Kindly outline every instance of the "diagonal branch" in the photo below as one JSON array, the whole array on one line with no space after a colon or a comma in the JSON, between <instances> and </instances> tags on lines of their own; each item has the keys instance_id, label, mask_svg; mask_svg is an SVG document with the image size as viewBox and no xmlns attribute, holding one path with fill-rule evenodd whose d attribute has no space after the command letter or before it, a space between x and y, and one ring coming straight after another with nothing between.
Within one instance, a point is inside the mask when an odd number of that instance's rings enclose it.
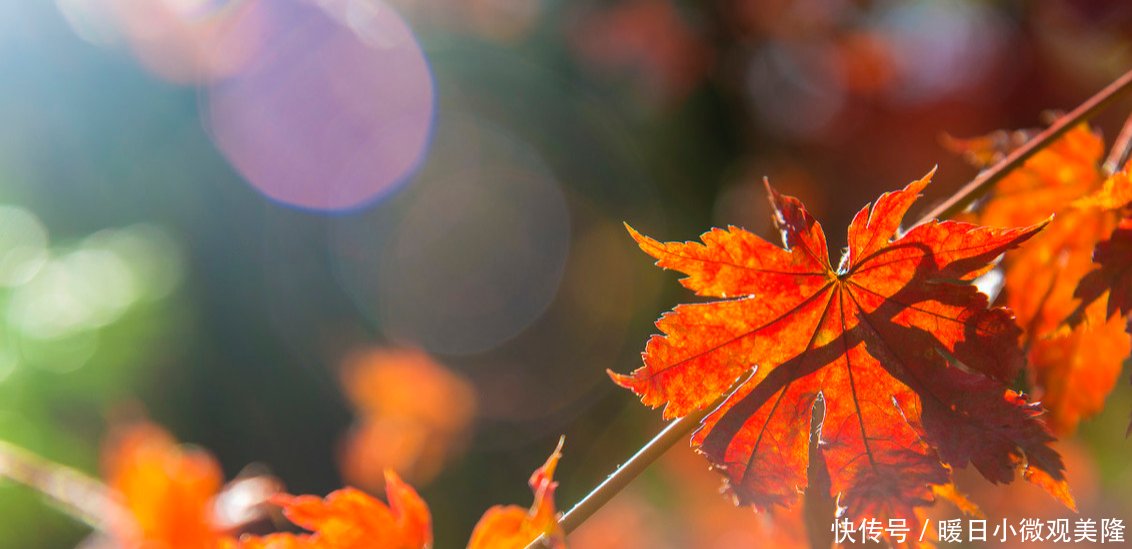
<instances>
[{"instance_id":1,"label":"diagonal branch","mask_svg":"<svg viewBox=\"0 0 1132 549\"><path fill-rule=\"evenodd\" d=\"M138 528L129 510L123 507L105 484L76 470L54 463L7 442L0 440L0 479L8 479L32 488L48 498L55 505L71 516L79 519L95 529L104 532L115 532L127 538L136 533Z\"/></svg>"},{"instance_id":2,"label":"diagonal branch","mask_svg":"<svg viewBox=\"0 0 1132 549\"><path fill-rule=\"evenodd\" d=\"M991 189L994 185L1036 153L1078 124L1094 116L1122 94L1132 89L1132 71L1129 71L1098 92L1072 111L1056 121L1048 128L992 166L981 173L957 192L911 225L917 225L936 219L954 216ZM634 455L561 517L560 524L565 532L570 533L623 489L654 461L679 441L685 439L714 407L713 405L673 421ZM540 547L541 539L530 544L527 549Z\"/></svg>"},{"instance_id":3,"label":"diagonal branch","mask_svg":"<svg viewBox=\"0 0 1132 549\"><path fill-rule=\"evenodd\" d=\"M1107 174L1114 174L1122 168L1129 158L1129 154L1132 153L1132 114L1126 120L1112 147L1108 156L1103 166Z\"/></svg>"},{"instance_id":4,"label":"diagonal branch","mask_svg":"<svg viewBox=\"0 0 1132 549\"><path fill-rule=\"evenodd\" d=\"M1094 116L1122 94L1132 88L1132 70L1130 70L1091 97L1069 113L1061 117L1045 130L1012 152L993 166L983 171L956 193L923 216L914 226L934 219L949 217L963 211L966 207L989 191L994 185L1036 153L1054 141L1070 129Z\"/></svg>"},{"instance_id":5,"label":"diagonal branch","mask_svg":"<svg viewBox=\"0 0 1132 549\"><path fill-rule=\"evenodd\" d=\"M601 483L598 487L562 516L560 523L565 531L569 532L575 529L599 508L609 501L612 497L621 491L645 469L679 441L688 438L693 430L707 414L711 407L674 420L649 442Z\"/></svg>"}]
</instances>

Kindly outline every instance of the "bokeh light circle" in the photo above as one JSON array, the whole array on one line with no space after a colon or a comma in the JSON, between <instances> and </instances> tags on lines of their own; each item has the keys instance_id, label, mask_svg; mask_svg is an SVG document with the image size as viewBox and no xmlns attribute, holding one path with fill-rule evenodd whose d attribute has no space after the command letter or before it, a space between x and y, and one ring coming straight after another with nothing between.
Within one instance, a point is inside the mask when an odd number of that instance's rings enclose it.
<instances>
[{"instance_id":1,"label":"bokeh light circle","mask_svg":"<svg viewBox=\"0 0 1132 549\"><path fill-rule=\"evenodd\" d=\"M442 114L430 160L415 180L412 188L375 212L371 222L343 217L335 236L340 280L358 306L389 337L447 355L474 354L498 347L531 325L554 299L562 279L571 240L571 221L565 198L556 179L537 149L508 127L456 111Z\"/></svg>"},{"instance_id":2,"label":"bokeh light circle","mask_svg":"<svg viewBox=\"0 0 1132 549\"><path fill-rule=\"evenodd\" d=\"M208 91L208 121L216 144L233 165L259 191L278 202L303 208L327 211L349 209L367 205L399 186L419 164L427 147L434 109L434 84L425 56L407 25L392 8L376 0L365 2L366 9L359 10L357 1L321 2L319 6L298 0L259 2L262 45L240 73L212 84ZM241 32L238 24L231 31Z\"/></svg>"},{"instance_id":3,"label":"bokeh light circle","mask_svg":"<svg viewBox=\"0 0 1132 549\"><path fill-rule=\"evenodd\" d=\"M403 216L379 268L382 328L394 336L417 342L435 351L452 354L480 352L512 338L536 319L555 297L562 276L570 241L570 222L565 200L552 174L534 149L517 137L481 121L468 118L449 126L453 130L445 133L446 149L453 150L463 142L466 152L447 168L442 166L420 181L420 188Z\"/></svg>"},{"instance_id":4,"label":"bokeh light circle","mask_svg":"<svg viewBox=\"0 0 1132 549\"><path fill-rule=\"evenodd\" d=\"M22 285L32 279L48 259L47 245L48 241L46 228L35 215L19 207L0 205L0 286L10 287Z\"/></svg>"},{"instance_id":5,"label":"bokeh light circle","mask_svg":"<svg viewBox=\"0 0 1132 549\"><path fill-rule=\"evenodd\" d=\"M961 96L972 91L995 70L1010 70L1011 66L1002 64L1013 28L992 8L975 3L918 3L898 4L886 11L878 23L878 30L885 35L901 85L894 87L892 93L895 99L912 104L940 101L948 96Z\"/></svg>"}]
</instances>

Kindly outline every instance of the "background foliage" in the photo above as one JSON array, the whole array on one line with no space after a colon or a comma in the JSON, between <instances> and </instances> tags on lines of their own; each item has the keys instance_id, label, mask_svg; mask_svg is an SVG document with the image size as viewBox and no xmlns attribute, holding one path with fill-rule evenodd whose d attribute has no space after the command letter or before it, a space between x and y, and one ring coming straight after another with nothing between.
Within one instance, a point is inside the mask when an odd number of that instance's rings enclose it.
<instances>
[{"instance_id":1,"label":"background foliage","mask_svg":"<svg viewBox=\"0 0 1132 549\"><path fill-rule=\"evenodd\" d=\"M926 203L950 193L975 173L938 144L941 131L961 136L1040 125L1042 109L1068 109L1132 65L1132 7L1120 2L804 2L622 0L614 2L400 0L388 6L359 0L294 5L245 29L232 21L258 5L253 1L61 0L0 4L0 332L0 438L96 475L101 437L123 410L143 410L181 438L214 451L230 479L249 463L265 464L295 492L322 494L343 484L338 459L361 407L341 388L340 373L361 354L390 345L421 347L471 385L477 403L433 477L416 483L434 514L437 547L459 544L488 505L529 500L524 478L566 432L558 505L568 507L659 428L660 419L609 383L604 371L634 368L655 316L687 296L624 235L622 220L667 241L691 239L708 226L733 223L770 236L761 177L802 200L830 229L831 249L845 246L842 228L865 201L941 166ZM312 151L311 181L335 181L361 144L295 131L290 114L366 121L371 88L402 81L436 106L420 170L384 182L347 207L284 203L250 173L233 135L276 136L295 151ZM753 537L795 541L797 517L754 517L714 495L717 478L679 447L570 539L577 547L739 547ZM1060 445L1084 516L1132 517L1126 424L1132 398L1122 381L1102 414ZM88 533L20 487L0 486L0 547L73 547ZM409 25L432 77L410 82L394 63L318 53L338 36L365 36L372 20L382 32ZM984 494L973 484L989 515L1031 516L1056 513L1020 486ZM256 42L292 44L278 66L300 68L246 80ZM304 100L293 110L234 126L223 105L278 105L289 89ZM1110 141L1132 106L1125 100L1096 121ZM302 83L332 78L340 95L302 97ZM399 142L411 141L409 126L360 128Z\"/></svg>"}]
</instances>

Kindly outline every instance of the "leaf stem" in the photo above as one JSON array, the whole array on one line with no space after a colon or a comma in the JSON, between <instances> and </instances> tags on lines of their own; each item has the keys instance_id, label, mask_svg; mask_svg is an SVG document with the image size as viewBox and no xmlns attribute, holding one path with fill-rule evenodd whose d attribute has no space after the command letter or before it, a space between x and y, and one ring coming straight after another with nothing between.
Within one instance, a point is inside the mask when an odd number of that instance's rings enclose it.
<instances>
[{"instance_id":1,"label":"leaf stem","mask_svg":"<svg viewBox=\"0 0 1132 549\"><path fill-rule=\"evenodd\" d=\"M571 532L623 489L645 469L679 441L687 438L712 408L708 407L672 421L666 427L612 474L562 516L559 522L565 532Z\"/></svg>"},{"instance_id":2,"label":"leaf stem","mask_svg":"<svg viewBox=\"0 0 1132 549\"><path fill-rule=\"evenodd\" d=\"M988 191L995 184L1041 149L1047 146L1074 126L1094 116L1119 96L1132 88L1132 70L1130 70L1070 112L1057 120L1051 126L991 167L985 170L945 201L920 218L915 225L935 219L949 217L961 211ZM559 522L565 532L570 533L622 490L646 468L678 442L688 436L713 407L709 407L673 421L593 490L562 516ZM541 540L537 540L528 547L538 547Z\"/></svg>"},{"instance_id":3,"label":"leaf stem","mask_svg":"<svg viewBox=\"0 0 1132 549\"><path fill-rule=\"evenodd\" d=\"M1110 175L1118 172L1128 159L1131 151L1132 153L1132 114L1126 120L1112 147L1103 167L1106 173Z\"/></svg>"},{"instance_id":4,"label":"leaf stem","mask_svg":"<svg viewBox=\"0 0 1132 549\"><path fill-rule=\"evenodd\" d=\"M1051 126L1015 150L993 166L981 172L972 180L957 192L923 216L915 225L936 219L949 217L964 210L967 206L989 191L992 186L1021 165L1033 155L1078 124L1090 118L1107 106L1120 95L1132 88L1132 70L1130 70L1088 99L1072 111L1056 120Z\"/></svg>"}]
</instances>

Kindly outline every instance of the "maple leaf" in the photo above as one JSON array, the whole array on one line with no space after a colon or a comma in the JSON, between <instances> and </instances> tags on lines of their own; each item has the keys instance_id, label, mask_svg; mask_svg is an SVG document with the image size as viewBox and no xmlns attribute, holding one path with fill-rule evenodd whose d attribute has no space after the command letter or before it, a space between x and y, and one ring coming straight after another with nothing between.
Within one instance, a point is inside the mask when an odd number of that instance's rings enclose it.
<instances>
[{"instance_id":1,"label":"maple leaf","mask_svg":"<svg viewBox=\"0 0 1132 549\"><path fill-rule=\"evenodd\" d=\"M564 534L559 524L554 501L554 494L557 484L553 479L564 441L564 437L560 439L557 447L544 464L533 473L529 480L529 484L534 494L534 502L529 510L515 505L504 506L498 505L487 510L474 528L467 549L523 549L540 537L544 536L544 546L559 549L565 549Z\"/></svg>"},{"instance_id":2,"label":"maple leaf","mask_svg":"<svg viewBox=\"0 0 1132 549\"><path fill-rule=\"evenodd\" d=\"M1099 268L1089 273L1081 282L1075 295L1087 302L1107 294L1106 316L1121 316L1127 319L1132 312L1132 217L1125 217L1118 225L1108 240L1097 243L1093 257ZM1130 330L1132 323L1126 322Z\"/></svg>"},{"instance_id":3,"label":"maple leaf","mask_svg":"<svg viewBox=\"0 0 1132 549\"><path fill-rule=\"evenodd\" d=\"M265 536L243 536L238 540L226 539L221 549L366 549L377 547L392 549L423 549L432 547L431 517L428 507L414 490L390 470L386 472L385 484L389 506L359 490L347 487L330 493L325 499L307 495L300 496L280 495L273 498L273 502L283 508L284 515L295 524L313 532L309 534L276 533Z\"/></svg>"},{"instance_id":4,"label":"maple leaf","mask_svg":"<svg viewBox=\"0 0 1132 549\"><path fill-rule=\"evenodd\" d=\"M992 482L1010 482L1016 470L1072 508L1060 456L1048 445L1054 439L1036 416L1040 409L1006 387L1023 365L1018 329L1008 309L988 307L987 298L969 283L990 268L994 258L1036 234L1044 224L1004 230L954 221L931 221L897 236L899 223L932 174L899 191L887 193L855 216L848 230L848 250L838 270L830 265L824 232L797 199L781 195L767 185L784 249L740 228L715 229L701 236L702 242L662 243L628 229L643 251L657 258L659 266L688 274L680 283L702 296L733 299L678 306L656 322L663 334L651 337L643 354L644 365L629 375L609 374L651 406L665 405L665 418L683 416L720 398L743 374L751 373L693 435L692 444L727 476L729 488L739 502L762 508L790 504L807 483L808 447L812 410L819 395L825 402L819 448L830 476L831 489L851 517L901 517L915 520L915 509L933 502L933 486L950 484L950 468L971 464Z\"/></svg>"},{"instance_id":5,"label":"maple leaf","mask_svg":"<svg viewBox=\"0 0 1132 549\"><path fill-rule=\"evenodd\" d=\"M1013 310L1023 331L1022 341L1028 356L1030 381L1038 397L1049 412L1048 423L1055 432L1065 434L1074 431L1079 421L1100 411L1119 376L1123 362L1132 348L1132 341L1115 320L1107 322L1100 307L1086 308L1091 299L1082 300L1077 286L1096 267L1092 258L1094 247L1113 230L1118 218L1114 208L1132 192L1128 190L1126 173L1106 178L1101 166L1104 149L1103 140L1085 125L1079 125L1040 151L998 183L987 200L971 218L984 225L1014 226L1038 223L1053 211L1056 215L1047 228L1021 248L1007 254L1002 263L1005 304ZM1021 142L995 144L1003 154Z\"/></svg>"},{"instance_id":6,"label":"maple leaf","mask_svg":"<svg viewBox=\"0 0 1132 549\"><path fill-rule=\"evenodd\" d=\"M1096 193L1078 201L1075 205L1084 208L1098 208L1102 210L1116 212L1124 210L1125 214L1107 239L1096 244L1092 257L1098 268L1084 275L1073 296L1082 299L1082 308L1102 299L1107 302L1104 315L1109 318L1118 316L1128 320L1128 327L1132 331L1132 319L1128 319L1132 311L1132 177L1127 166L1124 171L1119 172L1107 179L1103 188Z\"/></svg>"}]
</instances>

